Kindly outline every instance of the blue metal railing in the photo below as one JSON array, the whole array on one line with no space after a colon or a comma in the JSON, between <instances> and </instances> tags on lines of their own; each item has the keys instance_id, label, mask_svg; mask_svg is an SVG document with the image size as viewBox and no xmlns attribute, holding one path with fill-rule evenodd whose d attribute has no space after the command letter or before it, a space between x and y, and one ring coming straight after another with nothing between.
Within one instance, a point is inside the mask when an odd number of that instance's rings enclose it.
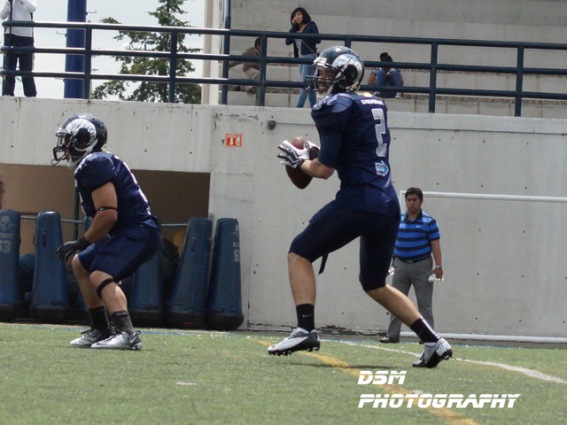
<instances>
[{"instance_id":1,"label":"blue metal railing","mask_svg":"<svg viewBox=\"0 0 567 425\"><path fill-rule=\"evenodd\" d=\"M177 84L215 84L221 86L221 103L226 104L228 85L258 86L258 105L265 105L266 89L270 87L281 88L301 88L301 83L293 81L267 80L267 68L269 64L294 65L306 62L300 58L294 58L268 55L270 41L291 37L301 39L318 38L351 47L353 42L359 43L424 45L430 47L429 62L395 62L393 66L401 69L425 71L429 73L429 84L425 86L403 86L404 93L410 93L428 95L428 112L435 112L436 97L440 95L450 95L511 98L515 104L514 116L521 116L522 99L567 100L567 93L524 91L524 77L528 75L539 75L561 77L567 76L567 69L532 67L525 67L525 50L567 52L567 44L520 42L503 42L479 40L466 40L333 34L309 34L245 30L152 26L138 26L68 22L29 22L5 21L3 26L31 26L36 28L81 29L85 31L85 48L28 48L2 47L2 52L32 52L38 54L67 54L85 55L85 72L30 72L1 70L0 75L29 76L47 78L82 79L84 83L83 97L88 100L91 95L90 89L92 80L152 81L168 84L168 101L175 102L175 88ZM170 33L172 41L170 51L93 50L93 31L136 31ZM439 49L443 46L458 46L466 48L486 47L498 49L514 49L516 53L516 65L510 67L439 63ZM169 75L111 74L101 74L92 71L92 55L115 57L146 57L167 59L169 63ZM439 73L444 71L470 73L499 73L515 75L515 90L495 90L439 87ZM219 36L223 41L223 52L218 54L177 51L177 40L180 34L192 35ZM210 61L222 64L221 78L176 76L176 62L180 59ZM261 57L252 57L229 54L231 37L249 37L253 39L260 36L262 40ZM260 80L236 79L228 78L228 63L235 60L243 60L249 62L259 62ZM387 87L362 85L361 90L379 91L398 90ZM377 67L384 64L379 61L365 61L366 67Z\"/></svg>"}]
</instances>

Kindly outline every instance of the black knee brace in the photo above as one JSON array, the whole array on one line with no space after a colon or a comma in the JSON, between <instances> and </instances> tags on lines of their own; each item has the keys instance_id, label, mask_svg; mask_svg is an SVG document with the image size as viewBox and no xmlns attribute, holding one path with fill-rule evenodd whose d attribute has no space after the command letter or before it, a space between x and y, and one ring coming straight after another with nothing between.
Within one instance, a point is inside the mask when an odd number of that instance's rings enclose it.
<instances>
[{"instance_id":1,"label":"black knee brace","mask_svg":"<svg viewBox=\"0 0 567 425\"><path fill-rule=\"evenodd\" d=\"M113 278L108 278L104 280L96 289L97 296L102 299L102 295L101 294L103 289L108 285L115 282Z\"/></svg>"}]
</instances>

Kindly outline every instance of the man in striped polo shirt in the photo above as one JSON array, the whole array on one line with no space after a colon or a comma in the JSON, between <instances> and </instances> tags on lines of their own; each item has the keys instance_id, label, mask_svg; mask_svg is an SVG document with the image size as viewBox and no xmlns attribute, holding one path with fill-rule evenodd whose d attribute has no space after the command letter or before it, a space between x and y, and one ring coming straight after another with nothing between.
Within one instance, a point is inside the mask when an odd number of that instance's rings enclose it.
<instances>
[{"instance_id":1,"label":"man in striped polo shirt","mask_svg":"<svg viewBox=\"0 0 567 425\"><path fill-rule=\"evenodd\" d=\"M428 281L433 269L436 279L441 279L443 275L440 240L440 232L436 220L431 216L422 210L423 194L422 190L416 187L410 187L405 194L406 213L402 215L395 244L393 263L394 273L391 285L407 295L412 285L415 291L418 309L420 313L433 329L434 324L432 307L433 289L433 282ZM399 343L402 322L392 314L387 335L379 340L384 343ZM436 263L433 268L433 259Z\"/></svg>"}]
</instances>

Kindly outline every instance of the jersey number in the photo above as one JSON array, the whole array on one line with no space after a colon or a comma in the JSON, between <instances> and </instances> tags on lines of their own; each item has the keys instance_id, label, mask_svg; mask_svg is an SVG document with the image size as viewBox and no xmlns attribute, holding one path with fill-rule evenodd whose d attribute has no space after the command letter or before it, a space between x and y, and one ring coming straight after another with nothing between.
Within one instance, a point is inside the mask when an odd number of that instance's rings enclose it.
<instances>
[{"instance_id":1,"label":"jersey number","mask_svg":"<svg viewBox=\"0 0 567 425\"><path fill-rule=\"evenodd\" d=\"M11 241L7 240L0 240L0 253L10 253L12 249L12 245Z\"/></svg>"},{"instance_id":2,"label":"jersey number","mask_svg":"<svg viewBox=\"0 0 567 425\"><path fill-rule=\"evenodd\" d=\"M376 138L378 143L377 150L376 148L376 153L378 157L385 157L387 153L387 145L384 143L382 135L386 134L386 129L383 109L379 108L373 108L372 112L374 120L378 122L375 125Z\"/></svg>"}]
</instances>

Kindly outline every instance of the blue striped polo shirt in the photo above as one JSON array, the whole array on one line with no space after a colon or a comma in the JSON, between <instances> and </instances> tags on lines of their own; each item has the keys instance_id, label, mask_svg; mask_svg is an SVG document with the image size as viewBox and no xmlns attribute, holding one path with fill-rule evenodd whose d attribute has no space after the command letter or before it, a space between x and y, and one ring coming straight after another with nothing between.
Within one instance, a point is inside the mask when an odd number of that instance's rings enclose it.
<instances>
[{"instance_id":1,"label":"blue striped polo shirt","mask_svg":"<svg viewBox=\"0 0 567 425\"><path fill-rule=\"evenodd\" d=\"M417 260L425 258L431 255L431 246L430 241L440 239L440 232L436 220L431 216L422 210L418 216L413 222L409 220L406 213L402 215L396 240L394 254L404 260Z\"/></svg>"}]
</instances>

